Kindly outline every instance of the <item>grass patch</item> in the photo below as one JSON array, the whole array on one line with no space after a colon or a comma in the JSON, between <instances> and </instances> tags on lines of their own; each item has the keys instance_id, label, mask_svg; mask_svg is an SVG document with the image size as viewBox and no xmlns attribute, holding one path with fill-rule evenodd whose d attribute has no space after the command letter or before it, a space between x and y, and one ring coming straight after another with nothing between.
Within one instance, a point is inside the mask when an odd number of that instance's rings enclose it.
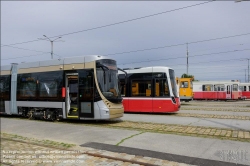
<instances>
[{"instance_id":1,"label":"grass patch","mask_svg":"<svg viewBox=\"0 0 250 166\"><path fill-rule=\"evenodd\" d=\"M40 140L38 139L25 137L14 134L10 134L1 132L1 138L4 139L4 138L6 139L10 139L14 141L14 140L17 141L25 141L23 142L30 144L28 143L40 145L43 146L48 146L58 148L70 148L76 146L75 144L62 143L54 141L48 140Z\"/></svg>"},{"instance_id":2,"label":"grass patch","mask_svg":"<svg viewBox=\"0 0 250 166\"><path fill-rule=\"evenodd\" d=\"M135 134L121 140L121 141L116 144L118 146L126 140L138 135L139 135L145 132L143 130L142 132Z\"/></svg>"}]
</instances>

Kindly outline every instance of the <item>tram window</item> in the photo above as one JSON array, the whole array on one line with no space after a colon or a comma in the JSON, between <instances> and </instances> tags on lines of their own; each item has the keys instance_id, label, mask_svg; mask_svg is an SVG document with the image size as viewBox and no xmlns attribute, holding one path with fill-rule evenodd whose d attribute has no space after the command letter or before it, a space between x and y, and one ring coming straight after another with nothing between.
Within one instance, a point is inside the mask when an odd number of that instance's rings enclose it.
<instances>
[{"instance_id":1,"label":"tram window","mask_svg":"<svg viewBox=\"0 0 250 166\"><path fill-rule=\"evenodd\" d=\"M52 80L44 80L40 82L39 95L41 97L56 97L58 96L57 92L58 86L56 81Z\"/></svg>"},{"instance_id":2,"label":"tram window","mask_svg":"<svg viewBox=\"0 0 250 166\"><path fill-rule=\"evenodd\" d=\"M219 87L216 85L214 85L214 91L219 91Z\"/></svg>"},{"instance_id":3,"label":"tram window","mask_svg":"<svg viewBox=\"0 0 250 166\"><path fill-rule=\"evenodd\" d=\"M227 85L227 94L230 94L230 87L231 86Z\"/></svg>"},{"instance_id":4,"label":"tram window","mask_svg":"<svg viewBox=\"0 0 250 166\"><path fill-rule=\"evenodd\" d=\"M191 90L193 87L193 82L191 80L190 85Z\"/></svg>"},{"instance_id":5,"label":"tram window","mask_svg":"<svg viewBox=\"0 0 250 166\"><path fill-rule=\"evenodd\" d=\"M0 80L0 93L4 92L4 86L3 88L4 84L4 81L2 80Z\"/></svg>"},{"instance_id":6,"label":"tram window","mask_svg":"<svg viewBox=\"0 0 250 166\"><path fill-rule=\"evenodd\" d=\"M76 79L69 80L69 84L68 82L69 86L69 92L72 93L78 93L78 80L77 79Z\"/></svg>"},{"instance_id":7,"label":"tram window","mask_svg":"<svg viewBox=\"0 0 250 166\"><path fill-rule=\"evenodd\" d=\"M154 73L150 72L148 73L134 73L129 76L130 79L145 79L160 78L166 78L166 73Z\"/></svg>"},{"instance_id":8,"label":"tram window","mask_svg":"<svg viewBox=\"0 0 250 166\"><path fill-rule=\"evenodd\" d=\"M213 91L213 85L203 85L202 87L203 91Z\"/></svg>"},{"instance_id":9,"label":"tram window","mask_svg":"<svg viewBox=\"0 0 250 166\"><path fill-rule=\"evenodd\" d=\"M214 85L214 91L224 91L224 85L222 84L216 84L218 85Z\"/></svg>"},{"instance_id":10,"label":"tram window","mask_svg":"<svg viewBox=\"0 0 250 166\"><path fill-rule=\"evenodd\" d=\"M63 77L63 72L61 71L53 71L51 72L46 72L38 73L38 96L41 97L48 98L46 97L53 98L60 97L62 85Z\"/></svg>"},{"instance_id":11,"label":"tram window","mask_svg":"<svg viewBox=\"0 0 250 166\"><path fill-rule=\"evenodd\" d=\"M18 75L18 77L17 90L20 97L36 97L37 85L38 82L37 77L35 74L22 74Z\"/></svg>"},{"instance_id":12,"label":"tram window","mask_svg":"<svg viewBox=\"0 0 250 166\"><path fill-rule=\"evenodd\" d=\"M121 96L125 96L126 94L126 89L125 80L124 79L120 79L118 83L120 92L121 94Z\"/></svg>"},{"instance_id":13,"label":"tram window","mask_svg":"<svg viewBox=\"0 0 250 166\"><path fill-rule=\"evenodd\" d=\"M239 90L242 91L246 91L246 86L239 86Z\"/></svg>"},{"instance_id":14,"label":"tram window","mask_svg":"<svg viewBox=\"0 0 250 166\"><path fill-rule=\"evenodd\" d=\"M250 91L250 85L248 88L248 91Z\"/></svg>"},{"instance_id":15,"label":"tram window","mask_svg":"<svg viewBox=\"0 0 250 166\"><path fill-rule=\"evenodd\" d=\"M160 97L162 96L167 97L165 96L169 97L170 96L169 87L169 86L166 79L160 79L158 80L157 78L155 85L155 96Z\"/></svg>"},{"instance_id":16,"label":"tram window","mask_svg":"<svg viewBox=\"0 0 250 166\"><path fill-rule=\"evenodd\" d=\"M36 93L36 83L34 82L26 82L28 83L23 83L23 87L22 88L21 93L20 95L24 97L35 97Z\"/></svg>"},{"instance_id":17,"label":"tram window","mask_svg":"<svg viewBox=\"0 0 250 166\"><path fill-rule=\"evenodd\" d=\"M151 95L151 81L147 80L132 80L132 95L130 96L135 97L150 97Z\"/></svg>"},{"instance_id":18,"label":"tram window","mask_svg":"<svg viewBox=\"0 0 250 166\"><path fill-rule=\"evenodd\" d=\"M225 90L225 86L223 84L220 88L222 89L219 91L224 91Z\"/></svg>"},{"instance_id":19,"label":"tram window","mask_svg":"<svg viewBox=\"0 0 250 166\"><path fill-rule=\"evenodd\" d=\"M10 77L9 75L7 76L0 76L0 95L1 93L0 98L2 98L8 100L10 100Z\"/></svg>"},{"instance_id":20,"label":"tram window","mask_svg":"<svg viewBox=\"0 0 250 166\"><path fill-rule=\"evenodd\" d=\"M79 100L82 101L89 101L93 100L93 97L98 98L100 97L100 95L97 89L94 85L93 70L89 69L91 70L86 69L88 70L79 70L79 96L80 96ZM101 88L100 84L99 87Z\"/></svg>"},{"instance_id":21,"label":"tram window","mask_svg":"<svg viewBox=\"0 0 250 166\"><path fill-rule=\"evenodd\" d=\"M238 91L238 85L237 84L233 84L233 91Z\"/></svg>"},{"instance_id":22,"label":"tram window","mask_svg":"<svg viewBox=\"0 0 250 166\"><path fill-rule=\"evenodd\" d=\"M181 88L188 88L188 81L184 81L182 82L181 83Z\"/></svg>"}]
</instances>

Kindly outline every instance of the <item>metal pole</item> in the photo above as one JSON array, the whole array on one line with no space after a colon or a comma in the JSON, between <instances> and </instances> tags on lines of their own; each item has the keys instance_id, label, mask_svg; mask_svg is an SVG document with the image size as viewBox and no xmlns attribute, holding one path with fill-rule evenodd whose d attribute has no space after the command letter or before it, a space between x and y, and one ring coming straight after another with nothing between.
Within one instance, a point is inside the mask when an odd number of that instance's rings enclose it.
<instances>
[{"instance_id":1,"label":"metal pole","mask_svg":"<svg viewBox=\"0 0 250 166\"><path fill-rule=\"evenodd\" d=\"M188 74L188 42L187 44L187 76Z\"/></svg>"},{"instance_id":2,"label":"metal pole","mask_svg":"<svg viewBox=\"0 0 250 166\"><path fill-rule=\"evenodd\" d=\"M51 59L53 59L53 41L51 41Z\"/></svg>"},{"instance_id":3,"label":"metal pole","mask_svg":"<svg viewBox=\"0 0 250 166\"><path fill-rule=\"evenodd\" d=\"M249 81L249 59L247 59L248 61L248 83Z\"/></svg>"},{"instance_id":4,"label":"metal pole","mask_svg":"<svg viewBox=\"0 0 250 166\"><path fill-rule=\"evenodd\" d=\"M247 82L246 73L247 68L246 70L245 68L245 82Z\"/></svg>"},{"instance_id":5,"label":"metal pole","mask_svg":"<svg viewBox=\"0 0 250 166\"><path fill-rule=\"evenodd\" d=\"M45 35L42 35L48 39L41 39L41 40L46 40L51 42L51 59L53 59L53 42L56 41L57 39L60 39L61 37L59 37L53 40L52 40ZM39 39L40 39L40 38Z\"/></svg>"}]
</instances>

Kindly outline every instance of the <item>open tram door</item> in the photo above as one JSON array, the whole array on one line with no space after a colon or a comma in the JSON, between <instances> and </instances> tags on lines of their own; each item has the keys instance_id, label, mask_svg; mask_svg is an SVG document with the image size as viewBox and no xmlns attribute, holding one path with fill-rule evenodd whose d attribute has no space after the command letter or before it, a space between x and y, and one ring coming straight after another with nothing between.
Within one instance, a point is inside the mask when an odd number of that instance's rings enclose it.
<instances>
[{"instance_id":1,"label":"open tram door","mask_svg":"<svg viewBox=\"0 0 250 166\"><path fill-rule=\"evenodd\" d=\"M77 119L79 118L78 105L78 73L66 73L65 78L66 95L65 98L65 105L66 117L72 119Z\"/></svg>"},{"instance_id":2,"label":"open tram door","mask_svg":"<svg viewBox=\"0 0 250 166\"><path fill-rule=\"evenodd\" d=\"M65 73L65 93L66 91L65 100L65 114L67 119L77 119L94 118L94 93L96 89L95 90L94 81L94 71L91 69L88 69L84 70L79 70L74 72L70 71Z\"/></svg>"},{"instance_id":3,"label":"open tram door","mask_svg":"<svg viewBox=\"0 0 250 166\"><path fill-rule=\"evenodd\" d=\"M227 85L226 88L226 99L232 99L232 86L231 85Z\"/></svg>"}]
</instances>

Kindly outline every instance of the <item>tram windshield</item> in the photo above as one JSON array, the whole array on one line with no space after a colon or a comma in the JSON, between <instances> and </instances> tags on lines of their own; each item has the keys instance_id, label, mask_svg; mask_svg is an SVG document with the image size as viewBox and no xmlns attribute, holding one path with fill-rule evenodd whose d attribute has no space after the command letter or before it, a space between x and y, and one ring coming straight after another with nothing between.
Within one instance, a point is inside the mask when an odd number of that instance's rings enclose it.
<instances>
[{"instance_id":1,"label":"tram windshield","mask_svg":"<svg viewBox=\"0 0 250 166\"><path fill-rule=\"evenodd\" d=\"M98 60L96 63L97 79L99 87L103 95L104 96L110 101L116 103L120 103L122 100L120 92L118 86L118 72L116 64L116 61L107 59L102 59L104 60Z\"/></svg>"},{"instance_id":2,"label":"tram windshield","mask_svg":"<svg viewBox=\"0 0 250 166\"><path fill-rule=\"evenodd\" d=\"M176 83L174 70L170 69L169 68L170 80L172 89L174 96L174 97L178 97L177 92L177 90Z\"/></svg>"}]
</instances>

